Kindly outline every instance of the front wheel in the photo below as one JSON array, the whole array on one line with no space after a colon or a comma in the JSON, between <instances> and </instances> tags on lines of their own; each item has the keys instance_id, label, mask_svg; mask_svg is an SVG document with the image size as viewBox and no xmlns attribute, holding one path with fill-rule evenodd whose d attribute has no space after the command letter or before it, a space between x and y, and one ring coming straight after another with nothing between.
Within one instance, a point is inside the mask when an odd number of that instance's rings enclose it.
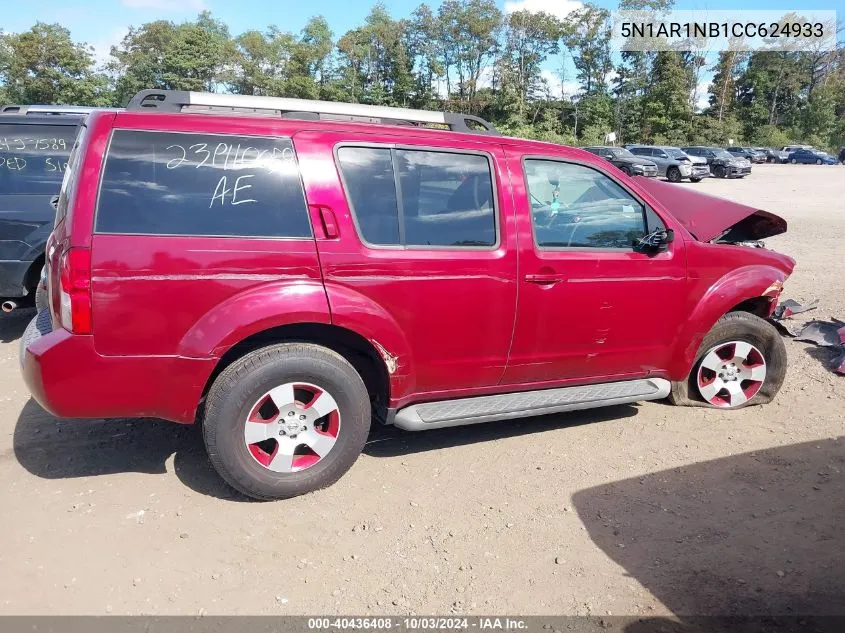
<instances>
[{"instance_id":1,"label":"front wheel","mask_svg":"<svg viewBox=\"0 0 845 633\"><path fill-rule=\"evenodd\" d=\"M706 335L699 349L699 354L687 379L673 383L669 399L676 405L709 407L727 409L736 409L770 402L781 388L786 374L786 350L781 336L771 324L757 316L746 312L732 312L722 317Z\"/></svg>"},{"instance_id":2,"label":"front wheel","mask_svg":"<svg viewBox=\"0 0 845 633\"><path fill-rule=\"evenodd\" d=\"M675 167L670 167L667 172L667 178L670 182L677 183L682 180L682 176L679 169Z\"/></svg>"},{"instance_id":3,"label":"front wheel","mask_svg":"<svg viewBox=\"0 0 845 633\"><path fill-rule=\"evenodd\" d=\"M701 182L702 178L698 177L691 177L689 181L693 183L697 183Z\"/></svg>"},{"instance_id":4,"label":"front wheel","mask_svg":"<svg viewBox=\"0 0 845 633\"><path fill-rule=\"evenodd\" d=\"M631 176L632 174L631 168L626 165L623 165L619 167L621 171L628 176Z\"/></svg>"},{"instance_id":5,"label":"front wheel","mask_svg":"<svg viewBox=\"0 0 845 633\"><path fill-rule=\"evenodd\" d=\"M724 166L718 165L714 167L713 171L714 175L718 178L725 178L727 174L726 169Z\"/></svg>"},{"instance_id":6,"label":"front wheel","mask_svg":"<svg viewBox=\"0 0 845 633\"><path fill-rule=\"evenodd\" d=\"M791 158L789 162L794 165L797 164L797 160L793 158L792 160Z\"/></svg>"},{"instance_id":7,"label":"front wheel","mask_svg":"<svg viewBox=\"0 0 845 633\"><path fill-rule=\"evenodd\" d=\"M303 494L331 485L350 469L363 449L370 428L371 408L367 390L360 376L347 360L333 351L315 344L285 343L270 346L251 352L233 363L217 377L208 394L203 430L206 447L213 466L224 480L241 493L259 500L283 499Z\"/></svg>"},{"instance_id":8,"label":"front wheel","mask_svg":"<svg viewBox=\"0 0 845 633\"><path fill-rule=\"evenodd\" d=\"M822 164L822 160L821 159L817 159L815 162L816 165L820 165Z\"/></svg>"}]
</instances>

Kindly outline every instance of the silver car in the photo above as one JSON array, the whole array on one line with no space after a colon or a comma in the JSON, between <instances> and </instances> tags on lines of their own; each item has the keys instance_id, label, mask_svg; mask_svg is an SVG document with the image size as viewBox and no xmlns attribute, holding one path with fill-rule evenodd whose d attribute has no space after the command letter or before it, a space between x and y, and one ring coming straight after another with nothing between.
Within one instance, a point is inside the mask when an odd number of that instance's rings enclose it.
<instances>
[{"instance_id":1,"label":"silver car","mask_svg":"<svg viewBox=\"0 0 845 633\"><path fill-rule=\"evenodd\" d=\"M657 165L659 175L665 177L671 182L679 182L687 178L692 182L698 182L710 176L710 170L707 164L695 161L678 147L633 145L627 148L635 155L646 157Z\"/></svg>"}]
</instances>

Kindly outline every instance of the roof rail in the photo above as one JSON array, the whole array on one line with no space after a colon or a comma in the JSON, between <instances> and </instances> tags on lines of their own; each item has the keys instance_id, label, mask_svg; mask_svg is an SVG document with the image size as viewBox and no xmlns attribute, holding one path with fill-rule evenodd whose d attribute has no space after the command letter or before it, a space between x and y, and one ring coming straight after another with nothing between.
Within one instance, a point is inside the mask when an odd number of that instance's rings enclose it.
<instances>
[{"instance_id":1,"label":"roof rail","mask_svg":"<svg viewBox=\"0 0 845 633\"><path fill-rule=\"evenodd\" d=\"M343 120L387 124L410 125L443 125L454 131L476 133L499 134L494 126L482 118L458 113L442 112L360 104L276 97L225 94L185 91L148 89L140 92L131 99L127 107L127 111L138 111L153 110L161 112L200 112L218 114L245 114L316 120Z\"/></svg>"},{"instance_id":2,"label":"roof rail","mask_svg":"<svg viewBox=\"0 0 845 633\"><path fill-rule=\"evenodd\" d=\"M0 113L5 114L20 114L24 115L31 114L43 114L47 115L52 114L58 115L63 114L85 115L98 108L83 106L49 105L23 105L9 104L0 106Z\"/></svg>"}]
</instances>

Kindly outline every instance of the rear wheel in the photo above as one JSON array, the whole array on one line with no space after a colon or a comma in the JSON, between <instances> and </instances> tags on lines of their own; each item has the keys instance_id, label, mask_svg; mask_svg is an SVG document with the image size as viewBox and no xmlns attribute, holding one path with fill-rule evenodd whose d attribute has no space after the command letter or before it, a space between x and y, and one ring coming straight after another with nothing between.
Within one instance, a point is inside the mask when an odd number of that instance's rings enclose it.
<instances>
[{"instance_id":1,"label":"rear wheel","mask_svg":"<svg viewBox=\"0 0 845 633\"><path fill-rule=\"evenodd\" d=\"M235 489L250 497L261 500L282 499L304 494L332 484L351 468L362 450L369 431L371 410L368 392L360 376L346 359L329 349L314 344L284 343L256 350L233 363L217 377L208 394L203 431L209 458L220 476Z\"/></svg>"},{"instance_id":2,"label":"rear wheel","mask_svg":"<svg viewBox=\"0 0 845 633\"><path fill-rule=\"evenodd\" d=\"M629 166L625 165L620 165L620 170L627 175L630 176L632 175L631 169Z\"/></svg>"},{"instance_id":3,"label":"rear wheel","mask_svg":"<svg viewBox=\"0 0 845 633\"><path fill-rule=\"evenodd\" d=\"M681 181L682 177L680 171L677 167L670 167L667 171L667 178L670 182L677 183Z\"/></svg>"},{"instance_id":4,"label":"rear wheel","mask_svg":"<svg viewBox=\"0 0 845 633\"><path fill-rule=\"evenodd\" d=\"M797 160L795 158L791 158L789 162L794 165L795 164L797 164Z\"/></svg>"},{"instance_id":5,"label":"rear wheel","mask_svg":"<svg viewBox=\"0 0 845 633\"><path fill-rule=\"evenodd\" d=\"M746 312L732 312L722 317L706 335L699 349L699 354L691 372L686 380L673 383L670 398L673 403L678 405L733 409L770 402L782 386L786 371L786 351L782 338L771 324L757 316Z\"/></svg>"}]
</instances>

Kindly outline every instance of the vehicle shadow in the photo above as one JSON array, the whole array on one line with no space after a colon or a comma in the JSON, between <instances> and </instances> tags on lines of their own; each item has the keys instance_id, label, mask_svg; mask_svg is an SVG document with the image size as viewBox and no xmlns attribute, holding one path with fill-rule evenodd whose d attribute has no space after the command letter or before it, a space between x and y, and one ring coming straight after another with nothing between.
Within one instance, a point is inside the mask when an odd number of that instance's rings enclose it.
<instances>
[{"instance_id":1,"label":"vehicle shadow","mask_svg":"<svg viewBox=\"0 0 845 633\"><path fill-rule=\"evenodd\" d=\"M7 343L13 342L20 339L27 326L36 314L35 308L19 308L8 314L0 313L0 342Z\"/></svg>"},{"instance_id":2,"label":"vehicle shadow","mask_svg":"<svg viewBox=\"0 0 845 633\"><path fill-rule=\"evenodd\" d=\"M206 455L199 425L186 426L151 418L139 419L79 420L54 418L30 398L20 413L13 433L13 448L16 459L30 473L43 479L63 479L133 472L151 474L166 474L168 461L173 455L173 470L182 483L199 493L231 501L250 501L230 488L213 469ZM364 451L368 456L393 457L412 453L496 440L565 427L633 416L637 411L633 405L621 405L607 408L484 424L414 433L391 427L374 426Z\"/></svg>"},{"instance_id":3,"label":"vehicle shadow","mask_svg":"<svg viewBox=\"0 0 845 633\"><path fill-rule=\"evenodd\" d=\"M363 453L375 457L392 457L490 441L553 430L558 428L569 427L631 417L638 413L635 405L616 405L607 407L495 422L477 424L416 432L405 431L394 427L374 424Z\"/></svg>"},{"instance_id":4,"label":"vehicle shadow","mask_svg":"<svg viewBox=\"0 0 845 633\"><path fill-rule=\"evenodd\" d=\"M741 616L845 616L845 436L747 453L659 472L579 491L572 500L593 542L684 622L700 615ZM628 631L651 630L643 624Z\"/></svg>"},{"instance_id":5,"label":"vehicle shadow","mask_svg":"<svg viewBox=\"0 0 845 633\"><path fill-rule=\"evenodd\" d=\"M63 479L131 472L164 475L167 471L166 461L174 455L173 470L182 483L199 493L227 500L244 501L249 499L230 488L214 471L205 453L199 425L186 426L155 419L131 419L85 420L58 419L43 410L34 400L30 399L23 408L18 418L13 435L13 448L16 459L26 470L38 477L46 479Z\"/></svg>"}]
</instances>

